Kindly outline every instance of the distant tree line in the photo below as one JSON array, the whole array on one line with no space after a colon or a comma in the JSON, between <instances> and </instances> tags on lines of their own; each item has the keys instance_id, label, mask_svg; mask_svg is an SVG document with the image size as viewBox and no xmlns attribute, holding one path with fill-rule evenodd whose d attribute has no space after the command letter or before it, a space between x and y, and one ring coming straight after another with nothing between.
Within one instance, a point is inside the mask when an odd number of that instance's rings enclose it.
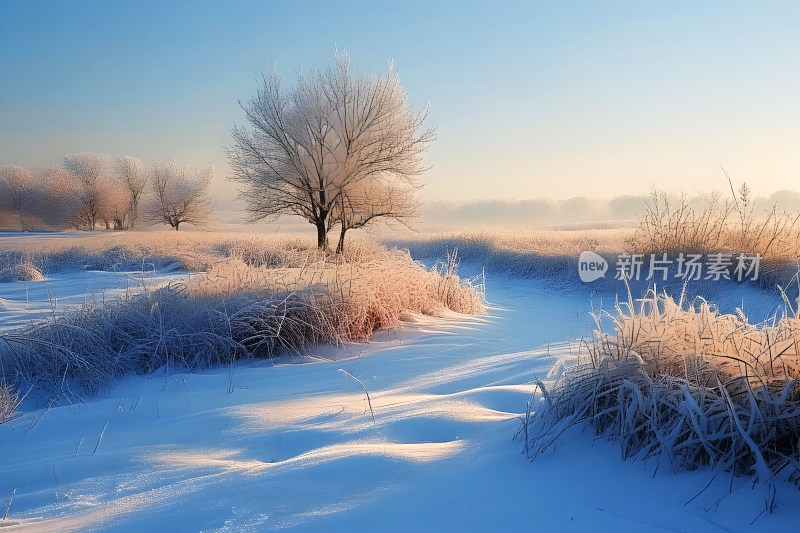
<instances>
[{"instance_id":1,"label":"distant tree line","mask_svg":"<svg viewBox=\"0 0 800 533\"><path fill-rule=\"evenodd\" d=\"M142 224L147 225L162 223L178 230L184 222L203 228L212 222L213 205L208 191L214 172L213 166L201 169L179 164L174 161L155 160L149 169L136 157L125 156L115 159L103 154L83 152L66 155L63 165L42 169L28 169L15 165L0 166L0 228L30 230L36 229L129 230Z\"/></svg>"}]
</instances>

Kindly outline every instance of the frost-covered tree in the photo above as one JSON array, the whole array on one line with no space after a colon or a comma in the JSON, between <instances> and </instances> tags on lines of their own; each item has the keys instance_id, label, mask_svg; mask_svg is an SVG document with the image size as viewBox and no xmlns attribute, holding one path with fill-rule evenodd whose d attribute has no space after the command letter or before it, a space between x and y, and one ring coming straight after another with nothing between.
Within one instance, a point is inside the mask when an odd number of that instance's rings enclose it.
<instances>
[{"instance_id":1,"label":"frost-covered tree","mask_svg":"<svg viewBox=\"0 0 800 533\"><path fill-rule=\"evenodd\" d=\"M67 155L64 159L64 167L77 179L81 186L77 194L80 200L80 207L77 214L77 222L79 226L91 230L95 230L97 225L109 216L109 193L113 188L113 166L110 158L102 154L84 152Z\"/></svg>"},{"instance_id":2,"label":"frost-covered tree","mask_svg":"<svg viewBox=\"0 0 800 533\"><path fill-rule=\"evenodd\" d=\"M106 229L122 230L128 228L130 221L130 211L131 203L130 192L125 183L120 180L118 176L114 175L111 179L106 180L102 183L100 207L100 216L104 224Z\"/></svg>"},{"instance_id":3,"label":"frost-covered tree","mask_svg":"<svg viewBox=\"0 0 800 533\"><path fill-rule=\"evenodd\" d=\"M42 198L43 218L47 226L55 228L66 228L73 224L79 218L78 214L82 206L81 195L75 192L81 190L82 184L72 173L62 167L54 166L37 172Z\"/></svg>"},{"instance_id":4,"label":"frost-covered tree","mask_svg":"<svg viewBox=\"0 0 800 533\"><path fill-rule=\"evenodd\" d=\"M188 223L198 227L206 227L212 223L213 204L209 195L209 189L214 172L214 166L201 169L178 164L174 161L166 161L156 160L151 169L150 183L154 196L153 202L150 208L150 216L154 221L166 224L178 231L181 224Z\"/></svg>"},{"instance_id":5,"label":"frost-covered tree","mask_svg":"<svg viewBox=\"0 0 800 533\"><path fill-rule=\"evenodd\" d=\"M129 197L128 216L128 228L133 229L138 215L139 205L147 183L148 176L143 164L139 159L131 156L124 156L117 159L116 164L118 176L124 185L128 192Z\"/></svg>"},{"instance_id":6,"label":"frost-covered tree","mask_svg":"<svg viewBox=\"0 0 800 533\"><path fill-rule=\"evenodd\" d=\"M411 189L418 186L417 179L427 169L422 158L428 145L435 137L435 129L423 127L429 111L415 112L407 102L407 95L390 63L385 75L353 74L347 52L336 53L333 66L324 71L316 71L307 76L299 75L294 88L286 91L275 72L265 78L255 97L243 108L248 126L234 127L232 145L226 149L250 222L286 214L303 217L316 227L318 247L327 247L327 234L338 222L345 221L344 231L350 228L348 220L362 220L362 216L354 213L369 214L370 221L384 216L384 209L374 203L381 195L363 195L366 190L393 190L398 182ZM349 214L334 215L337 210Z\"/></svg>"},{"instance_id":7,"label":"frost-covered tree","mask_svg":"<svg viewBox=\"0 0 800 533\"><path fill-rule=\"evenodd\" d=\"M5 165L0 167L0 209L10 211L17 217L21 228L25 230L25 211L30 199L35 183L33 174L28 170L20 166L14 165Z\"/></svg>"}]
</instances>

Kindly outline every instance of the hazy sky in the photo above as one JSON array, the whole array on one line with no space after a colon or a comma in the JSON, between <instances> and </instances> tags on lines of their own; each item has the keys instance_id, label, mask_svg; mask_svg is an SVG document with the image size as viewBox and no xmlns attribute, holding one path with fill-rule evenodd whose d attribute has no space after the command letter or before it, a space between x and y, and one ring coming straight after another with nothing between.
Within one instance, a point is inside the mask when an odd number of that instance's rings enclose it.
<instances>
[{"instance_id":1,"label":"hazy sky","mask_svg":"<svg viewBox=\"0 0 800 533\"><path fill-rule=\"evenodd\" d=\"M800 189L800 4L795 2L365 2L276 2L12 1L0 1L0 164L13 163L31 167L60 163L66 153L81 151L134 155L148 162L154 157L176 157L180 162L217 166L217 190L223 199L232 195L222 146L243 115L236 100L253 96L260 74L274 64L288 83L298 69L328 65L335 45L347 49L358 70L382 71L391 57L415 107L430 103L432 123L439 125L439 137L428 153L434 169L426 175L425 200L594 196L603 197L646 192L653 181L662 188L694 190L726 187L720 164L764 196L780 188Z\"/></svg>"}]
</instances>

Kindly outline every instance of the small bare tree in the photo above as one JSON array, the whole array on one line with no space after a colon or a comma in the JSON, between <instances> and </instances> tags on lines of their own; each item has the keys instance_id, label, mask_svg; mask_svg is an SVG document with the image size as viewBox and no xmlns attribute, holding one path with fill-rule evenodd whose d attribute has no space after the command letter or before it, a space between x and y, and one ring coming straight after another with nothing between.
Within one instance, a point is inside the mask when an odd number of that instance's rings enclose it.
<instances>
[{"instance_id":1,"label":"small bare tree","mask_svg":"<svg viewBox=\"0 0 800 533\"><path fill-rule=\"evenodd\" d=\"M131 156L124 156L117 159L116 164L119 177L127 189L129 195L128 218L128 228L133 229L138 215L138 211L143 192L146 186L148 177L143 164L139 159Z\"/></svg>"},{"instance_id":2,"label":"small bare tree","mask_svg":"<svg viewBox=\"0 0 800 533\"><path fill-rule=\"evenodd\" d=\"M64 159L64 167L81 183L80 198L81 206L77 214L77 222L80 227L84 227L90 230L94 230L99 222L103 221L106 206L103 201L108 199L106 195L111 186L113 168L110 158L101 154L84 152L67 155Z\"/></svg>"},{"instance_id":3,"label":"small bare tree","mask_svg":"<svg viewBox=\"0 0 800 533\"><path fill-rule=\"evenodd\" d=\"M178 164L174 161L162 161L158 160L153 163L151 171L151 185L154 195L154 202L151 208L151 216L155 221L167 224L178 232L180 224L187 223L200 227L207 227L213 222L211 215L213 211L213 204L208 192L214 172L214 167L210 166L204 169L199 169Z\"/></svg>"},{"instance_id":4,"label":"small bare tree","mask_svg":"<svg viewBox=\"0 0 800 533\"><path fill-rule=\"evenodd\" d=\"M226 150L236 180L241 185L240 196L245 202L249 220L254 221L286 214L300 215L316 227L318 247L326 248L328 231L343 219L345 232L352 227L348 221L363 219L354 212L369 213L370 220L384 216L383 211L394 212L374 205L375 196L369 197L361 193L368 189L392 189L391 182L399 180L412 188L418 185L416 180L426 169L423 159L427 146L435 137L435 129L422 127L429 113L427 108L417 114L407 103L407 96L390 62L386 75L353 75L347 53L336 53L333 66L322 72L313 72L309 77L299 76L295 87L289 92L284 91L276 72L263 79L263 84L247 106L242 105L249 127L234 127L233 142Z\"/></svg>"}]
</instances>

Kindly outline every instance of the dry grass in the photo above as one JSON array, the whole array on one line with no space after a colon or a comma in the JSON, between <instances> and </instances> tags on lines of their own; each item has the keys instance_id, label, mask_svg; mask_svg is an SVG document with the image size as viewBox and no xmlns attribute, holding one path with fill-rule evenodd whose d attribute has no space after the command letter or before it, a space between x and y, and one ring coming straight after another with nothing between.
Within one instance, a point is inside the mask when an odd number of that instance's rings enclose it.
<instances>
[{"instance_id":1,"label":"dry grass","mask_svg":"<svg viewBox=\"0 0 800 533\"><path fill-rule=\"evenodd\" d=\"M350 341L366 341L376 329L399 326L403 313L418 313L428 315L438 315L447 310L465 314L479 314L483 312L482 284L477 280L463 280L458 276L456 255L452 255L445 261L428 270L412 259L407 250L387 250L376 245L363 242L353 246L345 259L320 257L301 265L276 268L249 265L237 258L215 265L206 275L194 277L185 287L191 298L217 297L221 295L253 294L268 298L309 289L317 295L317 305L324 309L334 338Z\"/></svg>"},{"instance_id":2,"label":"dry grass","mask_svg":"<svg viewBox=\"0 0 800 533\"><path fill-rule=\"evenodd\" d=\"M147 373L163 367L193 370L225 364L245 357L273 357L282 353L306 353L310 347L323 343L367 340L375 329L398 326L403 313L440 314L447 310L463 313L483 312L481 287L458 277L455 258L430 270L412 260L407 251L389 250L370 242L353 242L344 257L325 254L294 238L261 238L254 236L198 236L188 237L188 244L169 236L162 240L134 238L82 241L77 249L74 242L49 247L48 257L80 257L79 250L90 250L102 257L106 253L129 256L132 249L136 254L133 262L146 261L168 250L174 260L184 261L189 254L208 256L208 272L194 275L186 282L108 302L89 304L76 312L0 334L0 359L4 381L19 386L30 384L57 389L74 380L87 391L99 391L127 372Z\"/></svg>"},{"instance_id":3,"label":"dry grass","mask_svg":"<svg viewBox=\"0 0 800 533\"><path fill-rule=\"evenodd\" d=\"M691 202L685 193L675 198L661 191L653 190L646 211L632 240L634 250L641 253L687 253L718 252L726 237L726 228L731 218L733 207L730 202L722 200L719 194L713 194L700 201Z\"/></svg>"},{"instance_id":4,"label":"dry grass","mask_svg":"<svg viewBox=\"0 0 800 533\"><path fill-rule=\"evenodd\" d=\"M449 250L457 249L464 262L483 265L489 272L521 278L542 278L574 281L578 257L582 251L594 251L612 262L621 252L642 254L646 261L651 253L660 257L665 252L674 260L680 253L708 255L718 253L762 255L759 283L764 287L774 288L776 284L785 286L797 272L797 264L800 257L800 215L776 210L759 211L748 194L741 192L727 201L720 193L690 199L686 194L674 197L660 191L654 191L638 226L634 228L558 230L554 229L509 230L474 232L400 234L386 243L408 248L414 257L422 259L440 257Z\"/></svg>"},{"instance_id":5,"label":"dry grass","mask_svg":"<svg viewBox=\"0 0 800 533\"><path fill-rule=\"evenodd\" d=\"M421 259L436 259L455 249L463 262L482 266L489 272L523 279L544 278L563 281L567 285L575 286L578 258L581 252L588 250L609 256L629 248L627 244L635 232L629 228L573 230L510 230L506 231L422 234L405 235L385 242L391 246L398 246L409 249L414 257Z\"/></svg>"},{"instance_id":6,"label":"dry grass","mask_svg":"<svg viewBox=\"0 0 800 533\"><path fill-rule=\"evenodd\" d=\"M558 363L550 375L558 379L543 389L542 401L526 416L521 430L529 457L534 458L548 449L569 426L588 423L597 433L620 443L623 458L655 459L677 470L710 466L721 472L749 476L773 489L776 478L800 484L800 362L800 320L793 313L763 324L751 325L743 314L721 314L702 299L690 306L652 291L646 299L617 304L613 336L602 332L602 316L596 316L598 327L592 342L585 344L573 364Z\"/></svg>"},{"instance_id":7,"label":"dry grass","mask_svg":"<svg viewBox=\"0 0 800 533\"><path fill-rule=\"evenodd\" d=\"M24 281L44 281L45 279L44 275L30 262L23 262L1 269L0 270L0 283Z\"/></svg>"},{"instance_id":8,"label":"dry grass","mask_svg":"<svg viewBox=\"0 0 800 533\"><path fill-rule=\"evenodd\" d=\"M731 182L731 195L727 201L717 194L691 200L685 195L672 197L661 191L653 191L646 213L628 244L628 249L635 253L643 254L645 258L652 254L668 253L675 257L678 253L699 254L705 259L711 254L721 253L736 256L741 253L751 257L761 255L760 271L757 283L762 287L770 289L791 283L798 272L798 262L800 258L800 213L780 212L775 205L769 210L757 211L750 192L745 183L736 192Z\"/></svg>"},{"instance_id":9,"label":"dry grass","mask_svg":"<svg viewBox=\"0 0 800 533\"><path fill-rule=\"evenodd\" d=\"M610 228L606 229L585 229L569 230L547 229L507 230L440 233L413 233L399 234L395 240L386 241L407 243L413 246L415 251L437 253L443 249L458 247L460 255L466 260L466 254L492 252L512 252L518 254L539 254L545 256L578 256L582 251L589 250L599 253L615 253L623 251L635 232L635 228Z\"/></svg>"},{"instance_id":10,"label":"dry grass","mask_svg":"<svg viewBox=\"0 0 800 533\"><path fill-rule=\"evenodd\" d=\"M692 199L684 195L673 197L655 190L645 213L637 228L574 230L522 230L402 235L386 242L410 249L416 258L439 257L448 250L457 249L464 262L483 264L488 271L523 278L571 278L577 267L577 259L582 251L593 251L612 261L620 253L641 253L646 260L651 253L660 257L665 252L673 259L681 253L706 255L719 253L755 255L762 255L760 281L763 286L785 285L797 271L797 263L800 258L800 214L780 212L776 209L758 213L749 199L726 200L719 194Z\"/></svg>"},{"instance_id":11,"label":"dry grass","mask_svg":"<svg viewBox=\"0 0 800 533\"><path fill-rule=\"evenodd\" d=\"M724 200L720 194L714 194L692 201L685 195L673 197L661 191L653 191L644 216L631 241L632 249L639 253L745 253L751 255L759 254L769 260L795 262L800 256L800 213L779 212L776 206L769 211L757 212L750 191L744 183L737 193L731 184L732 199Z\"/></svg>"},{"instance_id":12,"label":"dry grass","mask_svg":"<svg viewBox=\"0 0 800 533\"><path fill-rule=\"evenodd\" d=\"M638 311L633 300L617 306L617 314L614 318L615 336L602 335L600 351L614 355L618 358L630 351L636 351L647 364L646 370L655 375L665 374L684 377L703 385L710 383L701 379L701 374L688 375L687 359L699 354L723 381L743 377L755 388L777 380L800 379L800 320L791 311L791 307L787 301L788 314L767 323L751 324L740 310L735 314L721 314L711 305L700 298L693 306L685 306L681 300L677 302L668 296L650 291L648 297L639 301Z\"/></svg>"},{"instance_id":13,"label":"dry grass","mask_svg":"<svg viewBox=\"0 0 800 533\"><path fill-rule=\"evenodd\" d=\"M19 404L19 396L9 388L0 385L0 425L12 419Z\"/></svg>"},{"instance_id":14,"label":"dry grass","mask_svg":"<svg viewBox=\"0 0 800 533\"><path fill-rule=\"evenodd\" d=\"M319 254L312 239L308 236L271 234L267 235L250 234L154 231L150 232L116 232L81 234L70 236L0 239L0 264L11 265L30 262L43 272L83 269L98 270L121 270L156 269L173 264L190 271L207 271L217 263L232 258L239 258L251 265L277 266L298 265L306 262L309 256L315 256Z\"/></svg>"}]
</instances>

